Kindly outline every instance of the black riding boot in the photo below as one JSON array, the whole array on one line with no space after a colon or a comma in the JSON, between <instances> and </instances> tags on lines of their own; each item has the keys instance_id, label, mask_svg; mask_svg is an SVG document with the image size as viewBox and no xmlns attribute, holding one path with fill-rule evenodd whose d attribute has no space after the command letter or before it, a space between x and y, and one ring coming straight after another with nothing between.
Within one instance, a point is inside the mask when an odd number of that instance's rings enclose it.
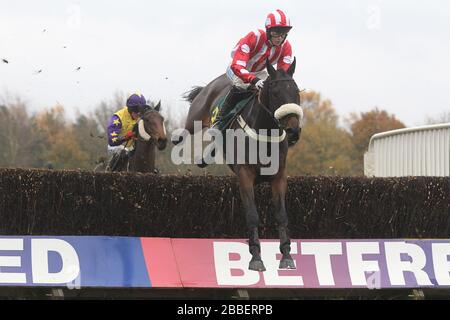
<instances>
[{"instance_id":1,"label":"black riding boot","mask_svg":"<svg viewBox=\"0 0 450 320\"><path fill-rule=\"evenodd\" d=\"M125 150L121 150L121 152L117 153L115 153L110 161L109 166L110 171L115 172L113 171L118 171L123 170L123 169L125 165L128 160L128 156L126 151Z\"/></svg>"},{"instance_id":2,"label":"black riding boot","mask_svg":"<svg viewBox=\"0 0 450 320\"><path fill-rule=\"evenodd\" d=\"M224 119L228 114L239 102L243 100L246 96L244 93L247 93L247 91L234 86L233 85L226 97L221 108L220 109L218 114L216 120L211 128L222 130L223 123L222 123Z\"/></svg>"},{"instance_id":3,"label":"black riding boot","mask_svg":"<svg viewBox=\"0 0 450 320\"><path fill-rule=\"evenodd\" d=\"M234 108L237 104L246 98L248 98L252 93L244 89L241 89L233 85L230 90L226 96L224 101L216 117L216 120L208 130L208 131L212 136L214 130L218 130L224 134L226 122L224 121L228 121L227 116ZM208 165L205 161L205 159L201 158L199 163L196 159L197 166L203 168ZM209 152L210 156L215 158L216 150L216 146L212 146L212 148Z\"/></svg>"}]
</instances>

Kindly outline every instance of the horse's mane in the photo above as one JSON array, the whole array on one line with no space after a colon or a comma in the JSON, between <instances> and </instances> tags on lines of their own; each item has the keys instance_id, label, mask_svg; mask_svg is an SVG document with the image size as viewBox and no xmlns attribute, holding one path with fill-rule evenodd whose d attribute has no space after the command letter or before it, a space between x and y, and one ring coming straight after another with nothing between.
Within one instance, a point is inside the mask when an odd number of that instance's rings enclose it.
<instances>
[{"instance_id":1,"label":"horse's mane","mask_svg":"<svg viewBox=\"0 0 450 320\"><path fill-rule=\"evenodd\" d=\"M195 98L200 92L203 88L204 87L199 86L195 86L194 88L189 91L183 94L183 98L190 103L192 103Z\"/></svg>"}]
</instances>

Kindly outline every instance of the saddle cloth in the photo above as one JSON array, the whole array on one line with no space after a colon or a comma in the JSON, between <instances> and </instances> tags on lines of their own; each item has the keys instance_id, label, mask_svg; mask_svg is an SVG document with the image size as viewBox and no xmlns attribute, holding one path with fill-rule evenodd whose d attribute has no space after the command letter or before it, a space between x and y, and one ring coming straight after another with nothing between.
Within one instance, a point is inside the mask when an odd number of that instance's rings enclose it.
<instances>
[{"instance_id":1,"label":"saddle cloth","mask_svg":"<svg viewBox=\"0 0 450 320\"><path fill-rule=\"evenodd\" d=\"M237 102L235 106L228 113L223 115L222 121L220 125L219 130L224 130L229 127L235 118L241 113L243 109L255 99L256 95L252 92L248 92L239 102ZM219 112L223 107L226 97L226 95L219 98L217 102L217 105L212 108L211 115L211 126L216 122Z\"/></svg>"}]
</instances>

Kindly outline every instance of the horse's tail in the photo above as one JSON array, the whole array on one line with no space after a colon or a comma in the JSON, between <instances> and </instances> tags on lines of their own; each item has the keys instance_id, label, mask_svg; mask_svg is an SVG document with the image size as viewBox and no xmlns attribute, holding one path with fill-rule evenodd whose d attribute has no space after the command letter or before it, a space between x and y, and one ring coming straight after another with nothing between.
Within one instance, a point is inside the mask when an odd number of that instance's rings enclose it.
<instances>
[{"instance_id":1,"label":"horse's tail","mask_svg":"<svg viewBox=\"0 0 450 320\"><path fill-rule=\"evenodd\" d=\"M194 86L193 89L183 94L183 99L184 99L190 103L192 103L195 98L200 92L204 87L198 86Z\"/></svg>"}]
</instances>

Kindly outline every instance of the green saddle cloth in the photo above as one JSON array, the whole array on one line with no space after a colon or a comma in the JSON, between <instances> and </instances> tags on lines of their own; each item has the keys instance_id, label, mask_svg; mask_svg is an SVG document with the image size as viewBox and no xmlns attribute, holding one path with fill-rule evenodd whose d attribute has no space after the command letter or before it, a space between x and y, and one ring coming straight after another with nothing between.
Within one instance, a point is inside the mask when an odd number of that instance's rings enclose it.
<instances>
[{"instance_id":1,"label":"green saddle cloth","mask_svg":"<svg viewBox=\"0 0 450 320\"><path fill-rule=\"evenodd\" d=\"M217 129L222 130L226 129L236 117L237 117L247 104L248 104L255 98L256 94L251 93L249 97L245 98L237 103L233 108L233 109L223 116L222 120ZM227 96L226 95L219 98L216 106L212 109L211 116L211 126L216 122L219 112L222 108L224 104L225 100Z\"/></svg>"}]
</instances>

